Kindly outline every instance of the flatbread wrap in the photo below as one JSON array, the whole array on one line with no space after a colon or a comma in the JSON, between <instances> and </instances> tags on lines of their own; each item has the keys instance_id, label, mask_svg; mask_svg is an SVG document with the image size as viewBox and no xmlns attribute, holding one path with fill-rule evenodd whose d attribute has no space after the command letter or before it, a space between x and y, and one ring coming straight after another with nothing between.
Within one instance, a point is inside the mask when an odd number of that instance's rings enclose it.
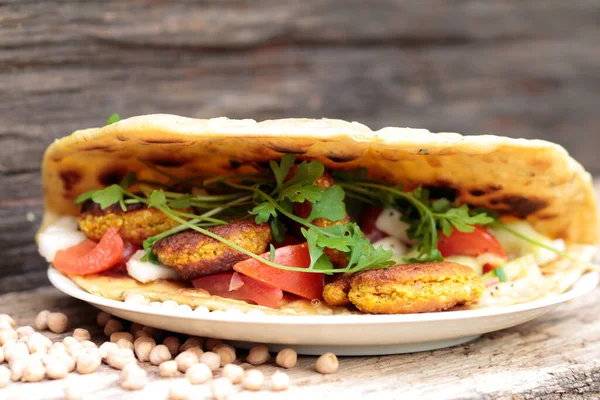
<instances>
[{"instance_id":1,"label":"flatbread wrap","mask_svg":"<svg viewBox=\"0 0 600 400\"><path fill-rule=\"evenodd\" d=\"M329 119L235 120L220 118L204 120L168 115L149 115L130 118L103 127L77 131L51 144L44 155L42 172L46 211L37 239L41 255L88 293L121 301L131 294L142 294L150 302L175 301L179 304L224 311L235 309L245 312L256 310L269 314L322 315L357 313L395 314L510 305L564 292L589 268L598 241L597 210L590 175L558 145L540 140L513 139L489 135L464 136L454 133L432 133L424 129L387 128L375 132L360 123Z\"/></svg>"}]
</instances>

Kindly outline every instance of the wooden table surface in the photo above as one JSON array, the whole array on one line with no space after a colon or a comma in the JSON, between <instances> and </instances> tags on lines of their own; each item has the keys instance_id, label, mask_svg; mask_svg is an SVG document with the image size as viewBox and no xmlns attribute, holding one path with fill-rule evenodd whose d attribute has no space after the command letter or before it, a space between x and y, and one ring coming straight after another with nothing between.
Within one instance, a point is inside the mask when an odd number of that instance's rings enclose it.
<instances>
[{"instance_id":1,"label":"wooden table surface","mask_svg":"<svg viewBox=\"0 0 600 400\"><path fill-rule=\"evenodd\" d=\"M322 376L313 370L316 357L301 356L296 367L288 371L293 386L286 393L273 393L266 390L256 393L243 391L233 394L232 399L293 398L327 399L338 398L466 399L559 399L600 398L600 287L587 295L569 302L544 317L516 327L484 335L473 342L447 349L402 355L370 357L344 357L340 359L340 369L335 375ZM167 399L168 379L159 379L157 368L146 364L152 382L141 392L128 392L118 387L119 373L104 364L97 373L84 376L72 373L64 380L35 383L14 383L0 390L0 399L61 399L63 390L68 381L81 386L87 395L85 399ZM107 340L95 323L97 310L85 303L67 296L50 286L33 290L0 295L0 312L10 312L20 325L33 325L36 314L43 309L60 310L69 316L73 327L83 327L89 329L96 343ZM207 384L196 388L193 399L210 398L210 390ZM259 367L268 378L277 368L272 364ZM600 198L600 179L594 184Z\"/></svg>"}]
</instances>

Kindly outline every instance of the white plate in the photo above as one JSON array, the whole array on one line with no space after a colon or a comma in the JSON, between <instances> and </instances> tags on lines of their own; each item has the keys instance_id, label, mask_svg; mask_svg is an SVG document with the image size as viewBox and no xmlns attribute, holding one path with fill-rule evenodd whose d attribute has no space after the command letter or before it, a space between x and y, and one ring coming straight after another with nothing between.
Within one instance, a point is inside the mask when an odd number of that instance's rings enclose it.
<instances>
[{"instance_id":1,"label":"white plate","mask_svg":"<svg viewBox=\"0 0 600 400\"><path fill-rule=\"evenodd\" d=\"M563 294L518 305L476 310L398 315L293 316L246 315L242 313L216 312L202 314L190 311L170 310L106 299L87 293L55 269L49 267L48 274L51 283L64 293L87 302L104 311L133 322L171 331L193 335L218 338L236 341L238 346L248 348L254 343L267 343L274 352L286 346L293 347L298 353L318 355L330 350L338 355L369 355L392 354L423 351L452 346L472 340L485 333L508 328L531 320L546 314L562 303L583 295L594 289L600 280L597 272L588 273L581 277L571 289Z\"/></svg>"}]
</instances>

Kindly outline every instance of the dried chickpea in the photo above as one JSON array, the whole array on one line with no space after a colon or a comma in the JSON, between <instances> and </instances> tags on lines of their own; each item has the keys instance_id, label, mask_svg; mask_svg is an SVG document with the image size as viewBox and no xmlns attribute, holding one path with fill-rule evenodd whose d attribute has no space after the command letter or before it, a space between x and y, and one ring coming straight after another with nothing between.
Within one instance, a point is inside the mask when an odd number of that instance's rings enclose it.
<instances>
[{"instance_id":1,"label":"dried chickpea","mask_svg":"<svg viewBox=\"0 0 600 400\"><path fill-rule=\"evenodd\" d=\"M48 329L48 316L51 312L47 310L43 310L36 316L34 324L35 329L39 331L43 331Z\"/></svg>"},{"instance_id":2,"label":"dried chickpea","mask_svg":"<svg viewBox=\"0 0 600 400\"><path fill-rule=\"evenodd\" d=\"M76 369L78 373L83 374L88 374L96 371L102 362L102 358L100 354L99 350L93 349L89 349L82 351L77 360Z\"/></svg>"},{"instance_id":3,"label":"dried chickpea","mask_svg":"<svg viewBox=\"0 0 600 400\"><path fill-rule=\"evenodd\" d=\"M24 368L25 370L26 363L25 359L17 359L10 363L11 376L11 380L17 382L15 381L19 381L22 379Z\"/></svg>"},{"instance_id":4,"label":"dried chickpea","mask_svg":"<svg viewBox=\"0 0 600 400\"><path fill-rule=\"evenodd\" d=\"M221 361L219 355L215 353L211 352L206 352L201 355L199 359L200 363L202 363L208 366L211 371L215 371L219 369Z\"/></svg>"},{"instance_id":5,"label":"dried chickpea","mask_svg":"<svg viewBox=\"0 0 600 400\"><path fill-rule=\"evenodd\" d=\"M136 364L136 359L134 355L133 351L128 349L118 348L109 351L106 360L109 366L116 369L123 369L126 365L131 364Z\"/></svg>"},{"instance_id":6,"label":"dried chickpea","mask_svg":"<svg viewBox=\"0 0 600 400\"><path fill-rule=\"evenodd\" d=\"M0 388L4 388L5 387L10 383L11 379L11 371L5 366L0 365Z\"/></svg>"},{"instance_id":7,"label":"dried chickpea","mask_svg":"<svg viewBox=\"0 0 600 400\"><path fill-rule=\"evenodd\" d=\"M121 373L121 387L128 390L139 390L145 387L148 382L148 378L145 370L141 368L136 364L127 364L123 369Z\"/></svg>"},{"instance_id":8,"label":"dried chickpea","mask_svg":"<svg viewBox=\"0 0 600 400\"><path fill-rule=\"evenodd\" d=\"M295 366L297 362L297 355L296 351L290 348L284 348L277 354L276 359L276 363L280 366L287 369L291 368Z\"/></svg>"},{"instance_id":9,"label":"dried chickpea","mask_svg":"<svg viewBox=\"0 0 600 400\"><path fill-rule=\"evenodd\" d=\"M121 339L124 339L129 341L133 343L134 339L133 340L133 335L128 332L115 332L110 335L110 341L116 343Z\"/></svg>"},{"instance_id":10,"label":"dried chickpea","mask_svg":"<svg viewBox=\"0 0 600 400\"><path fill-rule=\"evenodd\" d=\"M114 319L110 319L106 324L104 327L104 334L109 337L114 333L123 331L123 325L121 321Z\"/></svg>"},{"instance_id":11,"label":"dried chickpea","mask_svg":"<svg viewBox=\"0 0 600 400\"><path fill-rule=\"evenodd\" d=\"M163 341L163 344L168 348L172 356L174 357L179 353L180 343L179 339L175 336L168 336L170 337L166 337Z\"/></svg>"},{"instance_id":12,"label":"dried chickpea","mask_svg":"<svg viewBox=\"0 0 600 400\"><path fill-rule=\"evenodd\" d=\"M142 337L144 338L139 338L135 340L134 347L135 353L137 357L140 362L148 362L150 355L151 351L156 347L156 343L154 339L148 338Z\"/></svg>"},{"instance_id":13,"label":"dried chickpea","mask_svg":"<svg viewBox=\"0 0 600 400\"><path fill-rule=\"evenodd\" d=\"M137 339L141 337L152 338L153 338L152 334L149 332L143 329L140 329L134 333L134 339Z\"/></svg>"},{"instance_id":14,"label":"dried chickpea","mask_svg":"<svg viewBox=\"0 0 600 400\"><path fill-rule=\"evenodd\" d=\"M46 374L49 379L60 379L64 378L68 375L69 371L68 365L54 357L53 361L46 362Z\"/></svg>"},{"instance_id":15,"label":"dried chickpea","mask_svg":"<svg viewBox=\"0 0 600 400\"><path fill-rule=\"evenodd\" d=\"M334 354L329 352L322 355L317 359L316 364L316 369L318 373L325 374L331 374L337 372L339 366L339 362L337 358Z\"/></svg>"},{"instance_id":16,"label":"dried chickpea","mask_svg":"<svg viewBox=\"0 0 600 400\"><path fill-rule=\"evenodd\" d=\"M5 358L9 363L14 361L14 360L26 358L29 354L29 350L25 343L15 343L5 348Z\"/></svg>"},{"instance_id":17,"label":"dried chickpea","mask_svg":"<svg viewBox=\"0 0 600 400\"><path fill-rule=\"evenodd\" d=\"M231 363L236 360L236 351L234 347L230 345L226 344L218 344L212 351L220 356L221 366Z\"/></svg>"},{"instance_id":18,"label":"dried chickpea","mask_svg":"<svg viewBox=\"0 0 600 400\"><path fill-rule=\"evenodd\" d=\"M192 347L185 351L190 352L191 352L194 354L200 359L200 358L204 352L201 348L197 347Z\"/></svg>"},{"instance_id":19,"label":"dried chickpea","mask_svg":"<svg viewBox=\"0 0 600 400\"><path fill-rule=\"evenodd\" d=\"M65 400L83 400L83 394L79 386L75 386L74 384L69 384L69 385L65 387L64 392Z\"/></svg>"},{"instance_id":20,"label":"dried chickpea","mask_svg":"<svg viewBox=\"0 0 600 400\"><path fill-rule=\"evenodd\" d=\"M50 355L60 352L62 352L66 353L66 348L64 344L60 342L54 342L48 352Z\"/></svg>"},{"instance_id":21,"label":"dried chickpea","mask_svg":"<svg viewBox=\"0 0 600 400\"><path fill-rule=\"evenodd\" d=\"M99 312L96 319L97 323L100 327L104 328L109 320L113 317L109 314L103 311L102 311L100 312Z\"/></svg>"},{"instance_id":22,"label":"dried chickpea","mask_svg":"<svg viewBox=\"0 0 600 400\"><path fill-rule=\"evenodd\" d=\"M10 315L6 314L0 314L0 325L2 324L12 327L10 328L14 328L16 327L16 323L15 321Z\"/></svg>"},{"instance_id":23,"label":"dried chickpea","mask_svg":"<svg viewBox=\"0 0 600 400\"><path fill-rule=\"evenodd\" d=\"M8 328L0 330L0 345L3 345L7 343L12 341L16 341L18 339L18 335L16 331L11 328Z\"/></svg>"},{"instance_id":24,"label":"dried chickpea","mask_svg":"<svg viewBox=\"0 0 600 400\"><path fill-rule=\"evenodd\" d=\"M134 346L132 342L126 339L119 339L116 343L119 347L123 348L127 348L131 350L134 350Z\"/></svg>"},{"instance_id":25,"label":"dried chickpea","mask_svg":"<svg viewBox=\"0 0 600 400\"><path fill-rule=\"evenodd\" d=\"M74 338L69 336L64 338L62 343L63 343L65 347L68 354L72 357L76 359L79 354L83 349L83 346Z\"/></svg>"},{"instance_id":26,"label":"dried chickpea","mask_svg":"<svg viewBox=\"0 0 600 400\"><path fill-rule=\"evenodd\" d=\"M274 391L284 391L288 389L289 385L289 376L284 372L278 371L273 374L273 375L271 379L271 389Z\"/></svg>"},{"instance_id":27,"label":"dried chickpea","mask_svg":"<svg viewBox=\"0 0 600 400\"><path fill-rule=\"evenodd\" d=\"M224 378L220 378L213 381L211 385L212 396L214 400L225 400L233 392L233 388L232 384L229 379Z\"/></svg>"},{"instance_id":28,"label":"dried chickpea","mask_svg":"<svg viewBox=\"0 0 600 400\"><path fill-rule=\"evenodd\" d=\"M199 363L199 357L193 352L188 350L181 353L174 359L177 365L178 370L184 373L193 365Z\"/></svg>"},{"instance_id":29,"label":"dried chickpea","mask_svg":"<svg viewBox=\"0 0 600 400\"><path fill-rule=\"evenodd\" d=\"M97 350L98 346L95 343L89 340L84 340L80 342L81 346L85 349L86 348L96 348Z\"/></svg>"},{"instance_id":30,"label":"dried chickpea","mask_svg":"<svg viewBox=\"0 0 600 400\"><path fill-rule=\"evenodd\" d=\"M99 350L102 358L105 359L107 358L108 354L111 350L114 350L119 348L117 344L116 343L108 342L104 342L104 343L100 345Z\"/></svg>"},{"instance_id":31,"label":"dried chickpea","mask_svg":"<svg viewBox=\"0 0 600 400\"><path fill-rule=\"evenodd\" d=\"M172 358L171 354L166 346L161 344L154 347L151 351L149 357L149 361L154 365L160 365L162 362L170 360Z\"/></svg>"},{"instance_id":32,"label":"dried chickpea","mask_svg":"<svg viewBox=\"0 0 600 400\"><path fill-rule=\"evenodd\" d=\"M254 391L259 391L261 388L264 381L264 376L262 372L256 369L253 369L246 371L242 380L242 385L244 389Z\"/></svg>"},{"instance_id":33,"label":"dried chickpea","mask_svg":"<svg viewBox=\"0 0 600 400\"><path fill-rule=\"evenodd\" d=\"M260 345L252 348L248 354L246 361L253 365L260 365L265 363L269 360L270 356L268 351L268 347L264 345Z\"/></svg>"},{"instance_id":34,"label":"dried chickpea","mask_svg":"<svg viewBox=\"0 0 600 400\"><path fill-rule=\"evenodd\" d=\"M67 316L63 313L49 313L47 319L47 321L49 330L55 333L64 333L68 329L69 321Z\"/></svg>"},{"instance_id":35,"label":"dried chickpea","mask_svg":"<svg viewBox=\"0 0 600 400\"><path fill-rule=\"evenodd\" d=\"M201 339L196 337L190 337L181 345L179 351L183 352L193 347L197 347L201 349L202 349L203 343Z\"/></svg>"},{"instance_id":36,"label":"dried chickpea","mask_svg":"<svg viewBox=\"0 0 600 400\"><path fill-rule=\"evenodd\" d=\"M222 344L222 340L221 339L211 338L207 338L205 341L205 346L204 348L209 351L213 351L214 348L219 345Z\"/></svg>"},{"instance_id":37,"label":"dried chickpea","mask_svg":"<svg viewBox=\"0 0 600 400\"><path fill-rule=\"evenodd\" d=\"M27 362L23 370L22 381L25 382L38 382L44 379L46 374L46 369L42 363L38 361L39 362Z\"/></svg>"},{"instance_id":38,"label":"dried chickpea","mask_svg":"<svg viewBox=\"0 0 600 400\"><path fill-rule=\"evenodd\" d=\"M86 341L90 341L91 337L91 335L87 329L80 328L76 328L73 333L73 338L80 342Z\"/></svg>"},{"instance_id":39,"label":"dried chickpea","mask_svg":"<svg viewBox=\"0 0 600 400\"><path fill-rule=\"evenodd\" d=\"M19 339L25 337L27 337L35 333L35 330L30 326L21 326L16 329L17 334Z\"/></svg>"},{"instance_id":40,"label":"dried chickpea","mask_svg":"<svg viewBox=\"0 0 600 400\"><path fill-rule=\"evenodd\" d=\"M143 330L144 326L144 325L137 323L132 323L131 327L130 328L130 333L133 335L135 335L136 332L140 330Z\"/></svg>"},{"instance_id":41,"label":"dried chickpea","mask_svg":"<svg viewBox=\"0 0 600 400\"><path fill-rule=\"evenodd\" d=\"M75 368L76 363L74 359L67 354L66 352L62 353L56 353L51 355L49 354L45 355L42 359L43 364L48 368L50 364L59 363L65 366L65 367L68 372L72 372ZM47 374L50 376L50 373Z\"/></svg>"},{"instance_id":42,"label":"dried chickpea","mask_svg":"<svg viewBox=\"0 0 600 400\"><path fill-rule=\"evenodd\" d=\"M39 333L34 333L28 337L26 344L31 354L35 353L39 353L46 354L48 350L47 342L45 336Z\"/></svg>"},{"instance_id":43,"label":"dried chickpea","mask_svg":"<svg viewBox=\"0 0 600 400\"><path fill-rule=\"evenodd\" d=\"M243 368L238 365L232 364L228 364L223 367L222 372L222 376L230 380L234 384L240 383L242 381L244 374Z\"/></svg>"},{"instance_id":44,"label":"dried chickpea","mask_svg":"<svg viewBox=\"0 0 600 400\"><path fill-rule=\"evenodd\" d=\"M169 388L169 400L189 400L189 394L191 390L191 386L190 382L186 379L180 379L173 382Z\"/></svg>"},{"instance_id":45,"label":"dried chickpea","mask_svg":"<svg viewBox=\"0 0 600 400\"><path fill-rule=\"evenodd\" d=\"M164 362L159 365L159 370L161 378L162 377L171 377L175 376L178 370L178 365L176 361L174 360L170 360Z\"/></svg>"},{"instance_id":46,"label":"dried chickpea","mask_svg":"<svg viewBox=\"0 0 600 400\"><path fill-rule=\"evenodd\" d=\"M3 348L1 346L0 349L0 364L1 364L5 361L4 352Z\"/></svg>"},{"instance_id":47,"label":"dried chickpea","mask_svg":"<svg viewBox=\"0 0 600 400\"><path fill-rule=\"evenodd\" d=\"M192 365L186 372L186 377L190 382L190 383L195 385L204 383L212 378L212 372L207 365L200 363Z\"/></svg>"}]
</instances>

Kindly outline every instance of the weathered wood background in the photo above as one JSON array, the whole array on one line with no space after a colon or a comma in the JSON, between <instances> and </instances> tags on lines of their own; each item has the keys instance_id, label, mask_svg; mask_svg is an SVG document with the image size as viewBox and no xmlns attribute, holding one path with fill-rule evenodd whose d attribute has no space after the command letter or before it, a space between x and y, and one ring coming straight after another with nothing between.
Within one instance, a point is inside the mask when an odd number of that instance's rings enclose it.
<instances>
[{"instance_id":1,"label":"weathered wood background","mask_svg":"<svg viewBox=\"0 0 600 400\"><path fill-rule=\"evenodd\" d=\"M301 116L342 118L361 121L375 128L388 125L422 127L437 130L545 138L562 143L594 173L600 173L600 163L597 159L600 93L600 3L595 0L582 0L422 1L212 1L108 0L104 1L66 0L58 1L0 0L0 255L0 293L46 285L43 261L36 254L33 238L42 210L39 168L43 150L53 140L78 128L102 125L110 114L117 111L123 116L161 112L197 117L228 116L260 119Z\"/></svg>"}]
</instances>

